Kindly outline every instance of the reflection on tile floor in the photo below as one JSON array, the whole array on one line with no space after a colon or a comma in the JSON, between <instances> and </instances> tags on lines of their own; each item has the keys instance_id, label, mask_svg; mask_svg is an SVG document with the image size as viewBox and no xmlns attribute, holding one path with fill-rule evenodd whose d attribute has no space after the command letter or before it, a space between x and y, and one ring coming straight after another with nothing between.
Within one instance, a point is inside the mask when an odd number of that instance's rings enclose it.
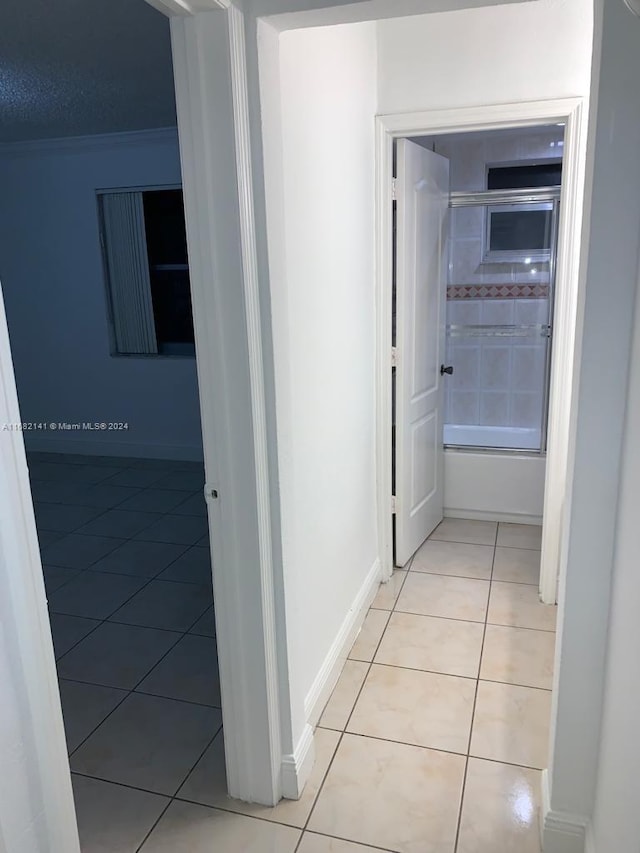
<instances>
[{"instance_id":1,"label":"reflection on tile floor","mask_svg":"<svg viewBox=\"0 0 640 853\"><path fill-rule=\"evenodd\" d=\"M400 853L539 853L538 811L541 768L546 767L555 633L555 609L538 601L539 527L447 519L415 555L408 571L397 571L389 584L380 589L317 729L343 733L300 845L300 853L355 853L380 849Z\"/></svg>"},{"instance_id":2,"label":"reflection on tile floor","mask_svg":"<svg viewBox=\"0 0 640 853\"><path fill-rule=\"evenodd\" d=\"M539 528L447 519L413 558L412 564L380 589L316 731L316 765L301 799L269 808L237 802L227 797L205 508L201 493L203 472L194 464L33 454L30 464L83 853L328 853L539 853L538 821L540 770L546 763L556 609L539 604L536 587L540 544Z\"/></svg>"}]
</instances>

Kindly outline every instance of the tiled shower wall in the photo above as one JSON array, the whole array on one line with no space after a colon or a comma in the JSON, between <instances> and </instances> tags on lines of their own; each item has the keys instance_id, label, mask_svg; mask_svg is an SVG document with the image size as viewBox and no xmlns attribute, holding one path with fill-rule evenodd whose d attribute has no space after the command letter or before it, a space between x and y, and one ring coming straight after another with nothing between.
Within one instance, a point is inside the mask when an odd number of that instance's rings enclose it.
<instances>
[{"instance_id":1,"label":"tiled shower wall","mask_svg":"<svg viewBox=\"0 0 640 853\"><path fill-rule=\"evenodd\" d=\"M445 402L446 422L451 424L511 427L540 428L544 394L546 338L534 333L527 337L449 337L447 344L447 363L454 365L454 374L445 386ZM513 324L529 324L546 323L547 299L470 299L449 300L447 306L448 324L464 325L471 324L494 325L498 323Z\"/></svg>"},{"instance_id":2,"label":"tiled shower wall","mask_svg":"<svg viewBox=\"0 0 640 853\"><path fill-rule=\"evenodd\" d=\"M446 363L454 365L454 374L445 386L446 422L452 424L509 427L540 428L543 410L547 338L534 331L527 337L449 337ZM549 324L549 264L543 263L483 263L483 236L485 225L485 207L451 209L449 272L447 297L447 325ZM548 158L557 160L562 158L563 127L555 126L531 130L435 137L422 143L449 158L452 191L480 191L486 189L487 166Z\"/></svg>"}]
</instances>

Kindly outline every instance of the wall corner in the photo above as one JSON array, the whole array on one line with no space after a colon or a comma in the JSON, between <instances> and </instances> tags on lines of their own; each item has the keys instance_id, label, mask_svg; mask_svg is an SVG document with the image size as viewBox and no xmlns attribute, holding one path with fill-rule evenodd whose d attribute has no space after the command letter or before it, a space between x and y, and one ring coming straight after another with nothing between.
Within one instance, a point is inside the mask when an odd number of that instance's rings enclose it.
<instances>
[{"instance_id":1,"label":"wall corner","mask_svg":"<svg viewBox=\"0 0 640 853\"><path fill-rule=\"evenodd\" d=\"M315 760L315 745L313 729L310 725L306 724L294 752L283 756L281 771L282 794L285 799L298 800L302 793L312 771Z\"/></svg>"}]
</instances>

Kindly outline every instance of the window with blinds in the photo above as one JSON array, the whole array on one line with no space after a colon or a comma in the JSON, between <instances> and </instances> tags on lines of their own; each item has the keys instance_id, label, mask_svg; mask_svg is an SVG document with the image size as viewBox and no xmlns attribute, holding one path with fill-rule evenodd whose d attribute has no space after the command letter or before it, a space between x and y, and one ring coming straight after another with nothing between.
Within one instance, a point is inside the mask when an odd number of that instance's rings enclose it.
<instances>
[{"instance_id":1,"label":"window with blinds","mask_svg":"<svg viewBox=\"0 0 640 853\"><path fill-rule=\"evenodd\" d=\"M122 190L100 193L98 197L100 216L101 236L105 265L108 309L112 333L112 353L119 355L194 355L195 351L183 202L181 189L155 189L151 190Z\"/></svg>"}]
</instances>

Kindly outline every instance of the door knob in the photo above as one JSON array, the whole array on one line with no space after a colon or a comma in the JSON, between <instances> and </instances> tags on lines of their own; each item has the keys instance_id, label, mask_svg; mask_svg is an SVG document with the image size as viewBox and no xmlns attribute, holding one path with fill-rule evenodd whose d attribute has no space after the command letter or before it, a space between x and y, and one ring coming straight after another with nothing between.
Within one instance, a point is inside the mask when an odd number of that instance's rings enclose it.
<instances>
[{"instance_id":1,"label":"door knob","mask_svg":"<svg viewBox=\"0 0 640 853\"><path fill-rule=\"evenodd\" d=\"M449 374L447 375L452 375L454 371L453 365L445 366L443 363L440 368L440 375Z\"/></svg>"}]
</instances>

